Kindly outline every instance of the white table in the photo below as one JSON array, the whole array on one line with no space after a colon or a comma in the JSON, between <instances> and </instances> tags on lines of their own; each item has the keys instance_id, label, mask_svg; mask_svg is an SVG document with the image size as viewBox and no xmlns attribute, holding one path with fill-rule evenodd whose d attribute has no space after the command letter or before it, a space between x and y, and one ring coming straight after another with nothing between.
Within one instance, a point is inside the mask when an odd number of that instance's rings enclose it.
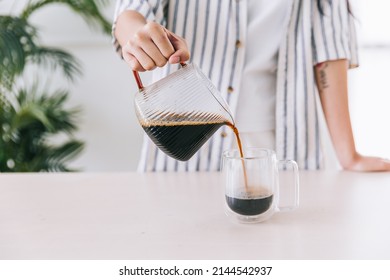
<instances>
[{"instance_id":1,"label":"white table","mask_svg":"<svg viewBox=\"0 0 390 280\"><path fill-rule=\"evenodd\" d=\"M224 215L220 173L166 173L156 174L121 173L25 174L0 174L0 259L390 259L390 173L361 174L346 172L301 172L301 197L299 209L292 212L275 214L271 220L260 224L235 224Z\"/></svg>"}]
</instances>

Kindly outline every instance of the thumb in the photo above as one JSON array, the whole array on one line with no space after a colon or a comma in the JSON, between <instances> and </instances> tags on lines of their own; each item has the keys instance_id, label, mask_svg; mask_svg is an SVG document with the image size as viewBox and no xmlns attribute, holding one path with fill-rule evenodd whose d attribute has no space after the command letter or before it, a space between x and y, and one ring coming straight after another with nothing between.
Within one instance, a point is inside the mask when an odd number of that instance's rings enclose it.
<instances>
[{"instance_id":1,"label":"thumb","mask_svg":"<svg viewBox=\"0 0 390 280\"><path fill-rule=\"evenodd\" d=\"M178 63L187 61L190 59L190 55L185 39L184 39L168 30L167 31L168 38L175 50L175 51L169 58L169 63L175 64Z\"/></svg>"}]
</instances>

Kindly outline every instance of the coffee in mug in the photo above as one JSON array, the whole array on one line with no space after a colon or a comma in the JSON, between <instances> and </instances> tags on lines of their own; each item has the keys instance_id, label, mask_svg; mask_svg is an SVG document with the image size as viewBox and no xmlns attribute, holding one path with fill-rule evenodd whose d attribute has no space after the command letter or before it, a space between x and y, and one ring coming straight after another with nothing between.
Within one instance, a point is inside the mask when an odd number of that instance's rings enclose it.
<instances>
[{"instance_id":1,"label":"coffee in mug","mask_svg":"<svg viewBox=\"0 0 390 280\"><path fill-rule=\"evenodd\" d=\"M222 171L224 176L225 192L225 213L234 220L244 223L255 223L264 221L270 218L275 212L295 209L299 203L299 188L298 167L295 161L290 160L278 161L275 154L272 150L257 148L244 148L243 153L239 150L233 150L225 151L223 155L223 166ZM279 172L293 172L294 178L289 187L293 190L292 204L285 207L279 206L279 196L280 192L279 185Z\"/></svg>"}]
</instances>

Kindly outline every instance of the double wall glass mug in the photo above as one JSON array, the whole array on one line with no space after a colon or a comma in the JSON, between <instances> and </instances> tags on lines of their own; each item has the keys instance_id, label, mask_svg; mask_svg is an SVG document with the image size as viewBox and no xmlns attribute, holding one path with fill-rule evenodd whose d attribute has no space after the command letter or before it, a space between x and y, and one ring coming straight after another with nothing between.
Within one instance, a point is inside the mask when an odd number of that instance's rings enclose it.
<instances>
[{"instance_id":1,"label":"double wall glass mug","mask_svg":"<svg viewBox=\"0 0 390 280\"><path fill-rule=\"evenodd\" d=\"M139 89L135 96L135 109L138 120L143 129L153 142L164 152L171 157L178 160L185 161L189 160L201 147L222 125L234 123L229 107L219 92L211 82L195 64L183 64L180 69L164 78L150 85L144 87L137 72L134 73Z\"/></svg>"},{"instance_id":2,"label":"double wall glass mug","mask_svg":"<svg viewBox=\"0 0 390 280\"><path fill-rule=\"evenodd\" d=\"M229 150L224 152L222 169L224 180L225 211L226 215L236 221L243 223L258 223L269 219L275 212L292 210L298 207L299 203L299 180L298 167L296 162L291 160L277 160L274 151L268 149L256 148L245 148L243 152L244 157L241 157L239 150ZM280 196L282 194L288 196L287 203L281 205ZM280 187L280 175L283 171L283 188Z\"/></svg>"}]
</instances>

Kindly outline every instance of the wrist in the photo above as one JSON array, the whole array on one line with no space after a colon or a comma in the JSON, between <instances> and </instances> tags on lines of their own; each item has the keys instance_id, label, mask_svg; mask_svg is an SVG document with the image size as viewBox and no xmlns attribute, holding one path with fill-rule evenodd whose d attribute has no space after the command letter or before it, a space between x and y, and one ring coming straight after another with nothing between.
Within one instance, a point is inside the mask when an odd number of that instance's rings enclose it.
<instances>
[{"instance_id":1,"label":"wrist","mask_svg":"<svg viewBox=\"0 0 390 280\"><path fill-rule=\"evenodd\" d=\"M343 169L348 170L354 170L357 165L359 164L361 157L361 155L356 151L352 152L347 153L349 154L345 154L340 157L339 156L339 161Z\"/></svg>"}]
</instances>

